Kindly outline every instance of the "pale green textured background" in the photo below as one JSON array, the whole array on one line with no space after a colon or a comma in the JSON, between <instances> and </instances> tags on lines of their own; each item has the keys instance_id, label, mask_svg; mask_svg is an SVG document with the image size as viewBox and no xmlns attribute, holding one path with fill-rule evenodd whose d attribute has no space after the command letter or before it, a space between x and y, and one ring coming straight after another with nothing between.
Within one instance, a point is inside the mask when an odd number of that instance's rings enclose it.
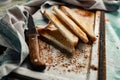
<instances>
[{"instance_id":1,"label":"pale green textured background","mask_svg":"<svg viewBox=\"0 0 120 80\"><path fill-rule=\"evenodd\" d=\"M107 69L106 67L107 71L107 80L120 80L120 8L119 10L115 12L107 13L105 15L108 20L106 23L105 28L106 26L106 53L107 65Z\"/></svg>"}]
</instances>

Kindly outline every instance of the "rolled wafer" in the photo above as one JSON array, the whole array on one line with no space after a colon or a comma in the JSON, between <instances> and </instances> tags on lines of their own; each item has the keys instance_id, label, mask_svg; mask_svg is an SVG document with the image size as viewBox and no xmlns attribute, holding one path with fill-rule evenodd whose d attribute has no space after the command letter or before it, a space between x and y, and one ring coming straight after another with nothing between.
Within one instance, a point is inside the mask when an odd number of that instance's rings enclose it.
<instances>
[{"instance_id":1,"label":"rolled wafer","mask_svg":"<svg viewBox=\"0 0 120 80\"><path fill-rule=\"evenodd\" d=\"M58 8L54 6L53 9L56 13L56 14L59 18L60 19L65 22L76 35L80 38L83 42L88 43L89 40L88 39L86 33L82 30L81 29L78 25L67 16L59 9Z\"/></svg>"},{"instance_id":2,"label":"rolled wafer","mask_svg":"<svg viewBox=\"0 0 120 80\"><path fill-rule=\"evenodd\" d=\"M78 42L78 37L68 30L60 21L55 15L56 14L54 14L47 10L46 9L44 13L48 19L52 21L54 25L58 28L62 35L64 35L65 38L74 46L76 46Z\"/></svg>"},{"instance_id":3,"label":"rolled wafer","mask_svg":"<svg viewBox=\"0 0 120 80\"><path fill-rule=\"evenodd\" d=\"M94 31L93 28L94 30L93 26L94 28L93 24L92 27L89 22L89 24L87 23L86 25L85 21L84 23L85 19L80 17L81 16L76 13L76 12L65 6L61 6L61 10L67 14L70 18L74 20L74 22L76 22L83 31L89 36L92 41L95 41L96 39L95 34L94 36Z\"/></svg>"}]
</instances>

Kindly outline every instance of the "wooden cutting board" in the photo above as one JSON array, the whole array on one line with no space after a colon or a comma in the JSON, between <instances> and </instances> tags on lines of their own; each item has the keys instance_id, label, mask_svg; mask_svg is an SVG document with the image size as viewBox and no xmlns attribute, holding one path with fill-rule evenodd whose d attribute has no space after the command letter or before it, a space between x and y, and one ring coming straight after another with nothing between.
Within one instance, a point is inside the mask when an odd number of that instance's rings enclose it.
<instances>
[{"instance_id":1,"label":"wooden cutting board","mask_svg":"<svg viewBox=\"0 0 120 80\"><path fill-rule=\"evenodd\" d=\"M70 54L62 53L54 46L48 44L40 39L39 38L40 56L41 56L43 60L46 64L47 65L45 71L44 69L44 73L46 73L54 76L52 77L50 77L49 80L61 80L62 77L62 80L95 80L103 80L103 77L105 79L105 68L100 68L102 67L106 64L102 62L105 60L105 45L104 44L105 41L101 43L101 35L102 33L102 37L105 38L104 36L104 32L100 30L102 29L103 24L100 23L104 23L101 17L104 14L100 11L97 11L91 14L95 14L91 16L89 15L85 15L85 12L79 14L84 15L84 19L86 19L87 22L92 24L90 25L94 25L94 29L95 35L97 39L96 41L91 44L86 44L80 41L76 49L76 54L73 54L71 57ZM101 62L101 57L104 57L102 61ZM104 75L103 72L100 71L104 70ZM100 77L101 75L102 77L102 78ZM104 48L100 48L103 47L104 47ZM102 49L102 51L100 50ZM91 17L88 17L89 16ZM101 55L102 53L102 56Z\"/></svg>"}]
</instances>

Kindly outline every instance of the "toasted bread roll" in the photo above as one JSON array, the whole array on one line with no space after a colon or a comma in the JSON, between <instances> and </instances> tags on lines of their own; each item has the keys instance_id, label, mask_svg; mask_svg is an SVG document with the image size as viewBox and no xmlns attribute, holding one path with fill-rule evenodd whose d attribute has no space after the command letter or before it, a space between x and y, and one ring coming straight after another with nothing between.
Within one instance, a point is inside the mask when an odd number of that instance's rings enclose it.
<instances>
[{"instance_id":1,"label":"toasted bread roll","mask_svg":"<svg viewBox=\"0 0 120 80\"><path fill-rule=\"evenodd\" d=\"M80 38L83 42L88 43L89 40L88 39L86 33L83 32L77 24L72 21L69 17L64 14L61 10L54 6L53 9L56 13L57 16L68 25L73 32Z\"/></svg>"},{"instance_id":2,"label":"toasted bread roll","mask_svg":"<svg viewBox=\"0 0 120 80\"><path fill-rule=\"evenodd\" d=\"M67 29L59 20L54 14L47 10L46 9L44 13L47 17L47 19L48 17L59 30L64 37L74 46L77 45L78 41L78 37L76 36Z\"/></svg>"},{"instance_id":3,"label":"toasted bread roll","mask_svg":"<svg viewBox=\"0 0 120 80\"><path fill-rule=\"evenodd\" d=\"M37 29L40 35L41 35L54 43L61 48L69 52L70 53L75 53L75 46L74 46L68 41L67 40L65 37L66 36L63 36L57 28L51 23L44 29L38 29L40 28Z\"/></svg>"},{"instance_id":4,"label":"toasted bread roll","mask_svg":"<svg viewBox=\"0 0 120 80\"><path fill-rule=\"evenodd\" d=\"M94 30L93 30L93 27L95 26L91 25L91 23L88 23L89 22L88 20L86 21L86 19L83 18L83 17L81 17L82 15L80 16L80 15L78 15L75 11L72 10L67 7L64 6L61 6L62 11L65 12L71 19L73 19L79 26L90 38L92 41L95 41L96 39L95 35L94 35ZM85 21L86 21L86 22ZM88 21L88 22L87 22Z\"/></svg>"}]
</instances>

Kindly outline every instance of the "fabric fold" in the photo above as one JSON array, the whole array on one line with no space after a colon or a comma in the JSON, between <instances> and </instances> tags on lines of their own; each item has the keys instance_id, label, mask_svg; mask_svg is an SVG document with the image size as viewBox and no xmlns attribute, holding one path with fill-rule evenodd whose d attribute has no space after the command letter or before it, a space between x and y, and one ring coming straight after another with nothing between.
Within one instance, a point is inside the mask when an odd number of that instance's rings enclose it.
<instances>
[{"instance_id":1,"label":"fabric fold","mask_svg":"<svg viewBox=\"0 0 120 80\"><path fill-rule=\"evenodd\" d=\"M4 54L0 55L0 78L1 78L9 73L13 70L20 66L20 65L26 57L28 55L29 51L28 47L25 41L24 30L25 30L27 26L26 27L27 22L27 18L26 17L23 13L24 10L21 8L19 7L21 6L15 6L11 8L10 8L3 18L0 19L0 45L5 46L7 49L2 53ZM12 68L12 66L8 66L9 64L12 65L17 65L17 67Z\"/></svg>"}]
</instances>

